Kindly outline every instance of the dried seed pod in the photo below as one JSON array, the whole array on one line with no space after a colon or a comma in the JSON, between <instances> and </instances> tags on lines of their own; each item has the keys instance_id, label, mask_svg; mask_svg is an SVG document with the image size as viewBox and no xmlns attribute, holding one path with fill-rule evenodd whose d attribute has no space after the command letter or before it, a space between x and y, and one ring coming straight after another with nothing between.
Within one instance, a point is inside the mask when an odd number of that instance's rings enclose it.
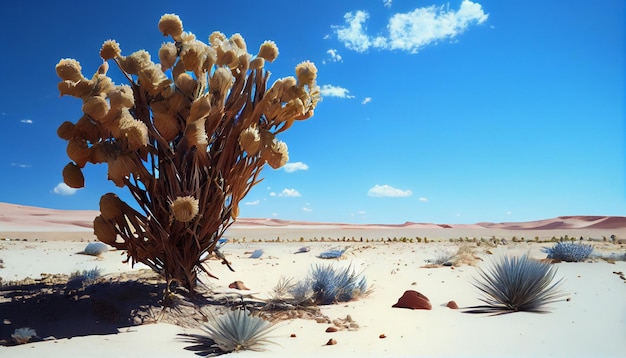
<instances>
[{"instance_id":1,"label":"dried seed pod","mask_svg":"<svg viewBox=\"0 0 626 358\"><path fill-rule=\"evenodd\" d=\"M107 141L96 142L91 148L90 162L94 164L105 163L112 155L115 149L115 145Z\"/></svg>"},{"instance_id":2,"label":"dried seed pod","mask_svg":"<svg viewBox=\"0 0 626 358\"><path fill-rule=\"evenodd\" d=\"M158 26L159 30L163 33L163 36L172 36L172 38L178 41L181 40L181 36L183 32L183 25L181 20L179 16L175 14L165 14L160 18Z\"/></svg>"},{"instance_id":3,"label":"dried seed pod","mask_svg":"<svg viewBox=\"0 0 626 358\"><path fill-rule=\"evenodd\" d=\"M69 140L74 137L75 127L73 123L69 121L65 121L58 127L57 132L58 137L65 140Z\"/></svg>"},{"instance_id":4,"label":"dried seed pod","mask_svg":"<svg viewBox=\"0 0 626 358\"><path fill-rule=\"evenodd\" d=\"M106 220L100 215L94 219L93 225L94 229L94 233L98 240L108 245L115 246L117 236L117 232L114 224Z\"/></svg>"},{"instance_id":5,"label":"dried seed pod","mask_svg":"<svg viewBox=\"0 0 626 358\"><path fill-rule=\"evenodd\" d=\"M121 85L117 86L108 93L108 96L111 108L119 109L123 107L126 108L132 108L134 105L134 94L131 87L127 85Z\"/></svg>"},{"instance_id":6,"label":"dried seed pod","mask_svg":"<svg viewBox=\"0 0 626 358\"><path fill-rule=\"evenodd\" d=\"M135 52L128 56L119 56L117 59L118 62L123 71L129 74L138 74L143 67L148 65L152 63L150 55L146 50L140 50Z\"/></svg>"},{"instance_id":7,"label":"dried seed pod","mask_svg":"<svg viewBox=\"0 0 626 358\"><path fill-rule=\"evenodd\" d=\"M123 213L124 204L115 193L107 193L102 196L99 203L100 211L103 218L107 220L112 219L118 216Z\"/></svg>"},{"instance_id":8,"label":"dried seed pod","mask_svg":"<svg viewBox=\"0 0 626 358\"><path fill-rule=\"evenodd\" d=\"M169 142L173 141L181 132L182 128L179 123L175 116L167 113L161 113L153 112L153 122L154 126L162 137Z\"/></svg>"},{"instance_id":9,"label":"dried seed pod","mask_svg":"<svg viewBox=\"0 0 626 358\"><path fill-rule=\"evenodd\" d=\"M67 80L59 82L57 86L61 96L67 95L72 96L78 98L83 98L89 95L91 92L93 85L91 81L86 79L83 79L77 82Z\"/></svg>"},{"instance_id":10,"label":"dried seed pod","mask_svg":"<svg viewBox=\"0 0 626 358\"><path fill-rule=\"evenodd\" d=\"M264 58L260 57L258 57L256 58L250 62L249 67L250 70L255 70L262 69L264 66L265 62Z\"/></svg>"},{"instance_id":11,"label":"dried seed pod","mask_svg":"<svg viewBox=\"0 0 626 358\"><path fill-rule=\"evenodd\" d=\"M304 61L296 66L296 75L298 79L298 86L306 85L310 87L314 86L317 74L317 69L313 63L309 61Z\"/></svg>"},{"instance_id":12,"label":"dried seed pod","mask_svg":"<svg viewBox=\"0 0 626 358\"><path fill-rule=\"evenodd\" d=\"M242 131L239 138L239 142L241 149L245 151L249 156L253 156L257 154L260 149L261 145L261 141L259 133L256 127L249 127Z\"/></svg>"},{"instance_id":13,"label":"dried seed pod","mask_svg":"<svg viewBox=\"0 0 626 358\"><path fill-rule=\"evenodd\" d=\"M199 201L195 197L191 196L186 196L182 197L177 197L174 201L170 203L170 208L173 215L175 219L181 222L189 222L198 214L199 210Z\"/></svg>"},{"instance_id":14,"label":"dried seed pod","mask_svg":"<svg viewBox=\"0 0 626 358\"><path fill-rule=\"evenodd\" d=\"M260 47L259 52L257 56L258 57L262 58L270 62L272 62L277 58L279 53L278 48L275 43L276 42L270 41L265 41Z\"/></svg>"},{"instance_id":15,"label":"dried seed pod","mask_svg":"<svg viewBox=\"0 0 626 358\"><path fill-rule=\"evenodd\" d=\"M233 83L233 78L230 70L223 67L219 67L214 73L211 77L209 83L209 88L212 98L212 103L215 104L219 103L223 105L224 100L226 97L228 90L232 87Z\"/></svg>"},{"instance_id":16,"label":"dried seed pod","mask_svg":"<svg viewBox=\"0 0 626 358\"><path fill-rule=\"evenodd\" d=\"M176 79L175 83L177 88L186 96L191 97L197 88L197 81L190 75L186 73L181 73Z\"/></svg>"},{"instance_id":17,"label":"dried seed pod","mask_svg":"<svg viewBox=\"0 0 626 358\"><path fill-rule=\"evenodd\" d=\"M277 169L282 167L287 163L289 159L287 146L285 142L274 140L271 146L264 148L262 152L262 157L273 169Z\"/></svg>"},{"instance_id":18,"label":"dried seed pod","mask_svg":"<svg viewBox=\"0 0 626 358\"><path fill-rule=\"evenodd\" d=\"M84 177L82 172L80 168L74 163L70 162L64 168L62 172L64 183L71 188L78 189L84 187Z\"/></svg>"},{"instance_id":19,"label":"dried seed pod","mask_svg":"<svg viewBox=\"0 0 626 358\"><path fill-rule=\"evenodd\" d=\"M162 72L172 67L176 63L177 55L177 49L174 43L169 42L162 44L158 54L161 66Z\"/></svg>"},{"instance_id":20,"label":"dried seed pod","mask_svg":"<svg viewBox=\"0 0 626 358\"><path fill-rule=\"evenodd\" d=\"M87 162L90 158L90 149L85 139L79 138L74 137L68 141L66 151L69 158L74 161L79 168L83 168Z\"/></svg>"},{"instance_id":21,"label":"dried seed pod","mask_svg":"<svg viewBox=\"0 0 626 358\"><path fill-rule=\"evenodd\" d=\"M166 76L158 65L151 63L142 68L138 73L139 84L142 88L146 90L152 95L156 95L170 85L171 85L172 81Z\"/></svg>"},{"instance_id":22,"label":"dried seed pod","mask_svg":"<svg viewBox=\"0 0 626 358\"><path fill-rule=\"evenodd\" d=\"M115 156L108 158L107 162L108 166L108 179L114 182L115 185L119 187L124 187L125 185L124 179L129 178L131 173L134 172L136 164L130 156L122 154L122 155Z\"/></svg>"},{"instance_id":23,"label":"dried seed pod","mask_svg":"<svg viewBox=\"0 0 626 358\"><path fill-rule=\"evenodd\" d=\"M69 80L75 82L81 81L84 77L81 72L82 69L79 62L73 59L61 59L55 68L57 74L61 79L65 80Z\"/></svg>"},{"instance_id":24,"label":"dried seed pod","mask_svg":"<svg viewBox=\"0 0 626 358\"><path fill-rule=\"evenodd\" d=\"M101 133L99 127L90 120L88 116L84 116L79 119L74 127L74 135L79 137L85 139L90 142L93 143L97 142L101 137Z\"/></svg>"},{"instance_id":25,"label":"dried seed pod","mask_svg":"<svg viewBox=\"0 0 626 358\"><path fill-rule=\"evenodd\" d=\"M208 94L205 94L194 101L191 106L189 115L187 121L192 122L196 120L204 117L210 113L211 107L210 98Z\"/></svg>"},{"instance_id":26,"label":"dried seed pod","mask_svg":"<svg viewBox=\"0 0 626 358\"><path fill-rule=\"evenodd\" d=\"M98 96L89 97L83 104L82 110L85 114L98 121L102 120L109 112L109 106L105 98Z\"/></svg>"},{"instance_id":27,"label":"dried seed pod","mask_svg":"<svg viewBox=\"0 0 626 358\"><path fill-rule=\"evenodd\" d=\"M208 46L199 41L196 40L191 42L187 43L183 46L180 54L180 58L187 71L191 71L197 74L201 73L203 65L205 60L206 54L206 50Z\"/></svg>"},{"instance_id":28,"label":"dried seed pod","mask_svg":"<svg viewBox=\"0 0 626 358\"><path fill-rule=\"evenodd\" d=\"M145 123L138 120L134 120L131 122L126 122L121 129L124 136L126 137L128 144L130 150L134 151L147 146L149 138L148 137L148 129Z\"/></svg>"},{"instance_id":29,"label":"dried seed pod","mask_svg":"<svg viewBox=\"0 0 626 358\"><path fill-rule=\"evenodd\" d=\"M187 137L188 141L191 146L196 146L200 150L205 151L208 145L208 139L205 127L205 119L200 119L195 121L188 124L185 130L185 136Z\"/></svg>"},{"instance_id":30,"label":"dried seed pod","mask_svg":"<svg viewBox=\"0 0 626 358\"><path fill-rule=\"evenodd\" d=\"M119 44L114 40L108 40L103 43L103 44L100 51L100 57L105 61L115 58L121 55L121 50Z\"/></svg>"}]
</instances>

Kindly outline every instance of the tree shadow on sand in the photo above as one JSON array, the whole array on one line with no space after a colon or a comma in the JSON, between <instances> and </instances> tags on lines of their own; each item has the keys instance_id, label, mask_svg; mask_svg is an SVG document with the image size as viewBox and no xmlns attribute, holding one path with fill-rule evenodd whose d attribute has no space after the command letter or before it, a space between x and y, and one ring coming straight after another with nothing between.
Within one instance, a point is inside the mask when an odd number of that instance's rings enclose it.
<instances>
[{"instance_id":1,"label":"tree shadow on sand","mask_svg":"<svg viewBox=\"0 0 626 358\"><path fill-rule=\"evenodd\" d=\"M0 345L13 345L11 335L17 328L28 327L34 329L38 335L31 341L36 341L52 337L57 339L96 335L118 334L119 330L137 325L156 322L159 314L162 310L161 301L166 284L151 272L140 272L135 274L118 277L105 277L90 285L76 288L68 287L68 277L64 275L50 275L37 280L28 279L17 282L3 283L0 287L0 338Z\"/></svg>"}]
</instances>

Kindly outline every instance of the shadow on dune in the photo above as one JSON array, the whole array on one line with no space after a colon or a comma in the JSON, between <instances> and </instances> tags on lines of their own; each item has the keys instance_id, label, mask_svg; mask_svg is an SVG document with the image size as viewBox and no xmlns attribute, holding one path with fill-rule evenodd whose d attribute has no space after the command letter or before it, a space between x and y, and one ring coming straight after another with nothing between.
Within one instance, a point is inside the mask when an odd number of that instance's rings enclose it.
<instances>
[{"instance_id":1,"label":"shadow on dune","mask_svg":"<svg viewBox=\"0 0 626 358\"><path fill-rule=\"evenodd\" d=\"M56 274L54 279L49 278L17 282L0 285L0 345L13 345L11 336L17 328L28 327L34 329L39 337L31 340L36 341L51 337L58 339L92 335L118 334L118 330L138 324L156 322L155 311L158 312L165 284L155 279L128 279L110 278L88 286L75 289L69 288L67 276Z\"/></svg>"}]
</instances>

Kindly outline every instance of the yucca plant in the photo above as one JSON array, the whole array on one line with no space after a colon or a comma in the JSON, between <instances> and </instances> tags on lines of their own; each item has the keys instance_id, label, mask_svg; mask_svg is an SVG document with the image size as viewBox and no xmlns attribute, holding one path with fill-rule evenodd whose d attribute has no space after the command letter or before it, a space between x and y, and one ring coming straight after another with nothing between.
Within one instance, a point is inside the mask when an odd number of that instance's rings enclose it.
<instances>
[{"instance_id":1,"label":"yucca plant","mask_svg":"<svg viewBox=\"0 0 626 358\"><path fill-rule=\"evenodd\" d=\"M63 170L64 183L73 188L82 188L85 184L82 168L89 163L108 165L108 178L119 187L127 187L138 206L132 207L110 192L100 199L100 215L94 219L94 233L100 241L127 252L128 260L145 264L164 275L170 288L173 281L193 293L197 285L197 274L201 271L211 274L203 265L223 234L239 215L239 203L259 180L260 171L267 164L276 170L288 162L288 147L276 136L292 126L295 121L310 119L320 98L319 88L316 84L317 68L307 60L295 66L296 77L280 78L268 88L269 73L264 67L278 57L278 48L273 41L264 41L255 55L250 54L242 36L236 33L229 38L217 31L210 35L208 43L201 42L194 34L183 30L183 23L176 14L164 14L158 24L159 31L173 40L161 46L158 52L158 64L144 49L125 56L116 40L106 40L99 51L103 62L91 78L84 77L79 61L63 58L56 66L56 73L61 79L58 85L59 93L81 99L83 116L75 123L66 120L56 131L59 137L68 141L67 153L71 161ZM115 64L129 85L116 85L108 75L109 63Z\"/></svg>"},{"instance_id":2,"label":"yucca plant","mask_svg":"<svg viewBox=\"0 0 626 358\"><path fill-rule=\"evenodd\" d=\"M365 294L367 287L367 282L366 278L355 273L350 266L343 269L337 269L330 265L316 265L312 270L307 281L310 285L313 295L314 302L324 305L331 304L337 302L346 302Z\"/></svg>"},{"instance_id":3,"label":"yucca plant","mask_svg":"<svg viewBox=\"0 0 626 358\"><path fill-rule=\"evenodd\" d=\"M475 280L474 285L485 295L481 299L486 305L469 307L465 312L470 313L484 313L501 314L521 311L538 312L547 312L541 308L547 304L555 302L565 294L560 291L561 279L553 283L556 272L556 268L550 264L534 260L525 255L520 257L503 257L500 261L495 263L491 269L486 271L478 269L482 280Z\"/></svg>"},{"instance_id":4,"label":"yucca plant","mask_svg":"<svg viewBox=\"0 0 626 358\"><path fill-rule=\"evenodd\" d=\"M223 352L234 352L244 350L263 351L265 344L274 343L268 336L268 335L274 327L273 324L266 320L257 316L252 316L246 309L236 309L216 317L212 317L208 323L201 327L206 332L206 336L196 336L196 343L210 344L213 347L217 347Z\"/></svg>"},{"instance_id":5,"label":"yucca plant","mask_svg":"<svg viewBox=\"0 0 626 358\"><path fill-rule=\"evenodd\" d=\"M589 257L593 250L593 246L587 244L568 242L558 242L552 247L543 249L543 252L548 253L547 258L557 260L569 262L578 262L586 260Z\"/></svg>"}]
</instances>

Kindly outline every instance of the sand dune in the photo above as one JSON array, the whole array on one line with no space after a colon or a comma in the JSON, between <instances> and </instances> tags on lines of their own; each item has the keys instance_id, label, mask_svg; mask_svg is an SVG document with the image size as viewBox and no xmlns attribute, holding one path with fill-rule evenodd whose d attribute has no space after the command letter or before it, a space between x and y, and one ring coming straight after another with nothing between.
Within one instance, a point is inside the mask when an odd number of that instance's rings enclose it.
<instances>
[{"instance_id":1,"label":"sand dune","mask_svg":"<svg viewBox=\"0 0 626 358\"><path fill-rule=\"evenodd\" d=\"M626 229L626 217L620 216L561 216L555 218L525 222L505 222L501 223L483 222L474 224L428 223L407 222L400 224L356 224L295 221L276 219L252 218L239 218L233 227L265 227L270 228L293 227L316 228L371 229L483 229L522 230L553 230L576 229ZM91 231L93 219L100 213L95 210L58 210L0 202L0 231Z\"/></svg>"}]
</instances>

